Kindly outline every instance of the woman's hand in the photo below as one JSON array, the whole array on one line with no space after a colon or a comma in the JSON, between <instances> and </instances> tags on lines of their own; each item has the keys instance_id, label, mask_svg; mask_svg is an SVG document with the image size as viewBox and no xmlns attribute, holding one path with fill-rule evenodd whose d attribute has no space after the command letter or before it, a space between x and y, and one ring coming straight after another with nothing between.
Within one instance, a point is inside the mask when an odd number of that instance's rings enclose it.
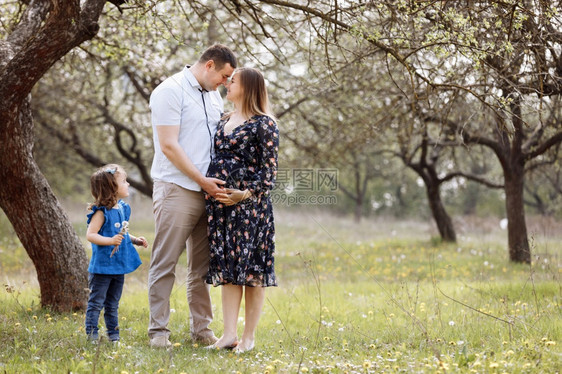
<instances>
[{"instance_id":1,"label":"woman's hand","mask_svg":"<svg viewBox=\"0 0 562 374\"><path fill-rule=\"evenodd\" d=\"M217 193L215 199L224 204L230 206L238 203L252 196L251 192L248 190L228 189L223 192Z\"/></svg>"}]
</instances>

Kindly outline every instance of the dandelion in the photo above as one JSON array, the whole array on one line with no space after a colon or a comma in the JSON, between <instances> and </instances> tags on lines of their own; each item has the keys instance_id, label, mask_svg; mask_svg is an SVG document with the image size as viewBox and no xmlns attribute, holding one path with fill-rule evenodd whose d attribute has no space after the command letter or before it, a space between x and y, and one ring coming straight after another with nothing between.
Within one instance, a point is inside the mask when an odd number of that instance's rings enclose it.
<instances>
[{"instance_id":1,"label":"dandelion","mask_svg":"<svg viewBox=\"0 0 562 374\"><path fill-rule=\"evenodd\" d=\"M35 315L34 314L32 318L35 320L37 320L38 317Z\"/></svg>"},{"instance_id":2,"label":"dandelion","mask_svg":"<svg viewBox=\"0 0 562 374\"><path fill-rule=\"evenodd\" d=\"M301 370L301 372L306 373L310 370L306 367L302 367Z\"/></svg>"},{"instance_id":3,"label":"dandelion","mask_svg":"<svg viewBox=\"0 0 562 374\"><path fill-rule=\"evenodd\" d=\"M16 322L15 325L17 327L21 325L19 322Z\"/></svg>"},{"instance_id":4,"label":"dandelion","mask_svg":"<svg viewBox=\"0 0 562 374\"><path fill-rule=\"evenodd\" d=\"M177 342L172 345L175 347L180 347L181 345L181 343Z\"/></svg>"},{"instance_id":5,"label":"dandelion","mask_svg":"<svg viewBox=\"0 0 562 374\"><path fill-rule=\"evenodd\" d=\"M363 368L368 369L370 369L372 367L372 363L369 361L364 361L363 364Z\"/></svg>"},{"instance_id":6,"label":"dandelion","mask_svg":"<svg viewBox=\"0 0 562 374\"><path fill-rule=\"evenodd\" d=\"M490 368L498 368L499 366L500 365L496 362L491 362L489 365Z\"/></svg>"},{"instance_id":7,"label":"dandelion","mask_svg":"<svg viewBox=\"0 0 562 374\"><path fill-rule=\"evenodd\" d=\"M449 370L449 364L442 361L440 361L439 364L445 371L448 370Z\"/></svg>"},{"instance_id":8,"label":"dandelion","mask_svg":"<svg viewBox=\"0 0 562 374\"><path fill-rule=\"evenodd\" d=\"M198 348L199 345L196 343L195 343L191 346L194 348Z\"/></svg>"},{"instance_id":9,"label":"dandelion","mask_svg":"<svg viewBox=\"0 0 562 374\"><path fill-rule=\"evenodd\" d=\"M124 321L127 319L125 318L127 317L123 316L120 318Z\"/></svg>"},{"instance_id":10,"label":"dandelion","mask_svg":"<svg viewBox=\"0 0 562 374\"><path fill-rule=\"evenodd\" d=\"M552 346L556 345L556 342L554 341L546 341L545 344L547 346Z\"/></svg>"},{"instance_id":11,"label":"dandelion","mask_svg":"<svg viewBox=\"0 0 562 374\"><path fill-rule=\"evenodd\" d=\"M457 343L453 341L449 341L449 343L448 344L452 346L455 346L456 344Z\"/></svg>"},{"instance_id":12,"label":"dandelion","mask_svg":"<svg viewBox=\"0 0 562 374\"><path fill-rule=\"evenodd\" d=\"M120 374L128 374L128 372L126 371L121 371Z\"/></svg>"},{"instance_id":13,"label":"dandelion","mask_svg":"<svg viewBox=\"0 0 562 374\"><path fill-rule=\"evenodd\" d=\"M510 356L514 354L514 351L513 350L509 350L506 352L505 353L506 356Z\"/></svg>"}]
</instances>

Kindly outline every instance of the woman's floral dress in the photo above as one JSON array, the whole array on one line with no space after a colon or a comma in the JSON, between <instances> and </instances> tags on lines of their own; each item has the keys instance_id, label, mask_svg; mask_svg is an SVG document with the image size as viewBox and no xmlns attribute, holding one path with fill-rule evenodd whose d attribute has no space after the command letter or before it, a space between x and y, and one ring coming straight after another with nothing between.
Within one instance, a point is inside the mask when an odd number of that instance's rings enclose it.
<instances>
[{"instance_id":1,"label":"woman's floral dress","mask_svg":"<svg viewBox=\"0 0 562 374\"><path fill-rule=\"evenodd\" d=\"M252 117L227 135L224 131L225 121L220 121L215 138L215 153L206 175L226 181L225 187L243 190L248 189L252 192L252 197L232 206L227 206L206 194L206 208L208 216L209 241L211 255L207 283L215 285L229 284L251 286L276 286L277 282L274 270L275 234L272 204L270 194L276 178L279 135L277 124L270 117L261 115Z\"/></svg>"}]
</instances>

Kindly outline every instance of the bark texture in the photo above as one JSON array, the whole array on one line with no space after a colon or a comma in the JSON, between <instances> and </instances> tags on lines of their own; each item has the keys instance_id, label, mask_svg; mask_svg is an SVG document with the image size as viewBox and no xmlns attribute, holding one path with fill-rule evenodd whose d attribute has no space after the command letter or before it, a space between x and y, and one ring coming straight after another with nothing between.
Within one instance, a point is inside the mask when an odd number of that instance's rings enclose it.
<instances>
[{"instance_id":1,"label":"bark texture","mask_svg":"<svg viewBox=\"0 0 562 374\"><path fill-rule=\"evenodd\" d=\"M50 67L73 48L94 36L99 28L97 22L105 2L101 0L78 1L46 0L30 0L19 22L6 39L0 42L0 136L0 206L10 221L26 251L35 265L41 292L41 305L57 311L84 309L87 301L87 259L84 249L67 216L33 158L33 123L30 93L33 87Z\"/></svg>"}]
</instances>

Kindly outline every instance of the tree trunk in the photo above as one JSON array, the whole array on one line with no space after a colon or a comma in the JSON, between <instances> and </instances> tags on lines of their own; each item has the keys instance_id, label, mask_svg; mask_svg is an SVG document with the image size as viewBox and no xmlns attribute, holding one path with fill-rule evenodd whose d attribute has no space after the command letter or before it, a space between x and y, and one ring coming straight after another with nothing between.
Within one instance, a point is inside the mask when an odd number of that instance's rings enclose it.
<instances>
[{"instance_id":1,"label":"tree trunk","mask_svg":"<svg viewBox=\"0 0 562 374\"><path fill-rule=\"evenodd\" d=\"M354 219L354 220L356 223L360 223L362 218L363 202L363 196L357 196L355 200Z\"/></svg>"},{"instance_id":2,"label":"tree trunk","mask_svg":"<svg viewBox=\"0 0 562 374\"><path fill-rule=\"evenodd\" d=\"M531 256L527 233L525 218L524 201L523 197L524 189L524 174L523 165L512 165L510 172L504 171L505 179L506 211L508 222L508 238L509 256L511 261L523 263L531 263Z\"/></svg>"},{"instance_id":3,"label":"tree trunk","mask_svg":"<svg viewBox=\"0 0 562 374\"><path fill-rule=\"evenodd\" d=\"M426 191L428 198L429 206L441 237L444 242L456 242L456 233L452 221L445 208L440 195L440 184L435 181L432 182L426 181Z\"/></svg>"},{"instance_id":4,"label":"tree trunk","mask_svg":"<svg viewBox=\"0 0 562 374\"><path fill-rule=\"evenodd\" d=\"M439 178L434 165L426 162L425 158L427 155L427 143L425 140L422 144L422 153L419 164L405 161L405 164L416 172L421 177L424 182L429 205L433 218L436 224L441 237L442 241L447 242L456 242L456 235L452 220L448 214L442 201L440 193L440 187L442 182Z\"/></svg>"},{"instance_id":5,"label":"tree trunk","mask_svg":"<svg viewBox=\"0 0 562 374\"><path fill-rule=\"evenodd\" d=\"M97 22L106 0L94 0L72 1L54 0L46 1L38 0L26 2L24 13L5 41L0 39L0 101L2 105L0 112L0 206L12 224L22 244L35 265L41 292L41 305L57 311L84 309L87 299L87 260L84 249L68 218L39 169L33 158L33 121L30 106L30 93L34 85L52 65L74 47L95 36L100 27Z\"/></svg>"},{"instance_id":6,"label":"tree trunk","mask_svg":"<svg viewBox=\"0 0 562 374\"><path fill-rule=\"evenodd\" d=\"M18 113L1 113L2 130L0 134L1 151L0 156L0 181L0 206L12 224L22 244L35 265L41 293L41 305L57 311L66 311L83 309L87 301L87 266L88 262L84 249L67 216L32 157L33 127L29 99L26 99Z\"/></svg>"}]
</instances>

